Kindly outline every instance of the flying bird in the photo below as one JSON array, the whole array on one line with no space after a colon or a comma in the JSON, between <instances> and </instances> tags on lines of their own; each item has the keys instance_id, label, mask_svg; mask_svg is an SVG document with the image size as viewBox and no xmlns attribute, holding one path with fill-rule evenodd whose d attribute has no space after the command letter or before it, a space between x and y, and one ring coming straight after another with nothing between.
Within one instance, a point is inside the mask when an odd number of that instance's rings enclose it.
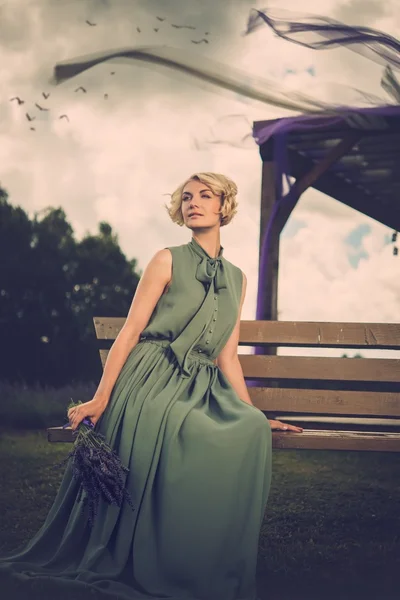
<instances>
[{"instance_id":1,"label":"flying bird","mask_svg":"<svg viewBox=\"0 0 400 600\"><path fill-rule=\"evenodd\" d=\"M35 131L37 130L33 127L30 127L30 130Z\"/></svg>"},{"instance_id":2,"label":"flying bird","mask_svg":"<svg viewBox=\"0 0 400 600\"><path fill-rule=\"evenodd\" d=\"M85 93L87 93L87 90L82 86L79 87L74 91L77 92L80 90L81 90Z\"/></svg>"},{"instance_id":3,"label":"flying bird","mask_svg":"<svg viewBox=\"0 0 400 600\"><path fill-rule=\"evenodd\" d=\"M203 42L207 44L210 42L206 39L204 38L202 39L197 41L193 40L190 41L195 44L199 44Z\"/></svg>"},{"instance_id":4,"label":"flying bird","mask_svg":"<svg viewBox=\"0 0 400 600\"><path fill-rule=\"evenodd\" d=\"M138 33L142 32L141 31L139 27L136 28Z\"/></svg>"},{"instance_id":5,"label":"flying bird","mask_svg":"<svg viewBox=\"0 0 400 600\"><path fill-rule=\"evenodd\" d=\"M34 119L37 117L31 117L27 112L26 114L26 118L30 121L36 120Z\"/></svg>"},{"instance_id":6,"label":"flying bird","mask_svg":"<svg viewBox=\"0 0 400 600\"><path fill-rule=\"evenodd\" d=\"M92 23L88 20L84 21L90 26L95 26L98 24Z\"/></svg>"},{"instance_id":7,"label":"flying bird","mask_svg":"<svg viewBox=\"0 0 400 600\"><path fill-rule=\"evenodd\" d=\"M115 73L114 71L109 73L112 75L116 74Z\"/></svg>"},{"instance_id":8,"label":"flying bird","mask_svg":"<svg viewBox=\"0 0 400 600\"><path fill-rule=\"evenodd\" d=\"M18 104L19 105L23 104L25 101L22 100L18 97L14 97L9 100L12 101L17 100Z\"/></svg>"},{"instance_id":9,"label":"flying bird","mask_svg":"<svg viewBox=\"0 0 400 600\"><path fill-rule=\"evenodd\" d=\"M196 27L188 25L181 25L171 24L171 26L178 29L181 28L185 28L195 30L196 28Z\"/></svg>"},{"instance_id":10,"label":"flying bird","mask_svg":"<svg viewBox=\"0 0 400 600\"><path fill-rule=\"evenodd\" d=\"M46 94L47 93L42 92L43 97L46 99L48 99L48 98L50 95L50 93Z\"/></svg>"},{"instance_id":11,"label":"flying bird","mask_svg":"<svg viewBox=\"0 0 400 600\"><path fill-rule=\"evenodd\" d=\"M104 99L107 99L108 98L108 94L106 92L104 95Z\"/></svg>"},{"instance_id":12,"label":"flying bird","mask_svg":"<svg viewBox=\"0 0 400 600\"><path fill-rule=\"evenodd\" d=\"M39 105L40 104L35 103L35 105L39 110L44 111L49 111L49 109L48 108L44 108Z\"/></svg>"},{"instance_id":13,"label":"flying bird","mask_svg":"<svg viewBox=\"0 0 400 600\"><path fill-rule=\"evenodd\" d=\"M204 36L205 35L209 35L209 32L205 32Z\"/></svg>"},{"instance_id":14,"label":"flying bird","mask_svg":"<svg viewBox=\"0 0 400 600\"><path fill-rule=\"evenodd\" d=\"M157 32L160 30L158 28L154 28L154 31Z\"/></svg>"},{"instance_id":15,"label":"flying bird","mask_svg":"<svg viewBox=\"0 0 400 600\"><path fill-rule=\"evenodd\" d=\"M157 20L159 20L161 22L165 21L165 18L162 18L158 16L156 16Z\"/></svg>"},{"instance_id":16,"label":"flying bird","mask_svg":"<svg viewBox=\"0 0 400 600\"><path fill-rule=\"evenodd\" d=\"M69 123L69 119L67 115L65 114L64 114L60 116L59 119L66 118Z\"/></svg>"}]
</instances>

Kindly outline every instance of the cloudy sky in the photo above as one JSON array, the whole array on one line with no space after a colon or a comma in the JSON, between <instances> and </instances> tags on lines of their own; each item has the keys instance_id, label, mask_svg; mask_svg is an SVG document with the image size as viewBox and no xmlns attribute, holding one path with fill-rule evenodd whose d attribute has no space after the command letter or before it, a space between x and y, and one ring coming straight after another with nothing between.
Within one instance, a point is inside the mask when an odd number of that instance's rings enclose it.
<instances>
[{"instance_id":1,"label":"cloudy sky","mask_svg":"<svg viewBox=\"0 0 400 600\"><path fill-rule=\"evenodd\" d=\"M125 46L169 46L210 58L243 71L250 78L267 78L291 90L306 91L310 96L334 102L353 102L354 95L349 86L389 99L379 85L383 68L346 49L315 52L278 39L267 27L243 37L250 9L265 7L266 2L243 0L3 0L0 6L0 185L7 190L11 202L24 208L31 215L50 205L63 207L78 239L86 232L96 233L99 221L107 220L118 234L122 249L129 258L136 257L142 270L158 249L190 241L191 231L171 223L163 205L176 187L194 171L221 171L235 180L239 188L239 212L231 224L220 231L225 257L243 269L248 278L248 293L241 318L255 318L258 264L261 164L257 145L251 138L240 148L236 142L250 131L253 120L290 116L292 112L255 102L168 69L141 62L102 64L56 87L49 83L55 63L85 54ZM375 221L312 189L304 193L282 233L279 288L279 320L394 322L400 320L400 257L392 256L391 230ZM393 0L303 0L302 13L322 14L350 24L374 27L396 36L400 28L400 14ZM275 0L273 6L295 11L297 0ZM26 103L9 102L16 95ZM175 29L172 24L195 26ZM35 104L50 109L42 112ZM192 43L205 38L209 42ZM26 113L35 119L29 123Z\"/></svg>"}]
</instances>

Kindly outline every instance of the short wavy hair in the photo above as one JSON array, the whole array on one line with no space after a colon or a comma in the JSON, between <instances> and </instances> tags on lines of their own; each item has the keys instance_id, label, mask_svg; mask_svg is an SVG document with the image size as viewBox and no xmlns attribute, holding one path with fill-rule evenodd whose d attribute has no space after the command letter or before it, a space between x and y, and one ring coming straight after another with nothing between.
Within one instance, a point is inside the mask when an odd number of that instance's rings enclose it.
<instances>
[{"instance_id":1,"label":"short wavy hair","mask_svg":"<svg viewBox=\"0 0 400 600\"><path fill-rule=\"evenodd\" d=\"M224 175L210 172L194 173L171 194L170 206L164 205L172 221L181 226L185 225L181 209L182 199L182 195L184 188L189 181L198 181L208 186L215 195L221 196L220 223L221 227L229 224L237 212L237 202L236 198L238 190L237 185L230 179Z\"/></svg>"}]
</instances>

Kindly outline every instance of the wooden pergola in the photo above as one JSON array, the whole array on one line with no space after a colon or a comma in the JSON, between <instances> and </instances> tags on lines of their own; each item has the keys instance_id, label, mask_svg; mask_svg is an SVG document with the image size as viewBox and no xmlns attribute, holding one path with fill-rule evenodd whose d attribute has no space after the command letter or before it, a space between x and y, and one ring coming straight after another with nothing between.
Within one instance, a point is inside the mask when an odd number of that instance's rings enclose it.
<instances>
[{"instance_id":1,"label":"wooden pergola","mask_svg":"<svg viewBox=\"0 0 400 600\"><path fill-rule=\"evenodd\" d=\"M289 168L288 175L296 179L294 185L296 192L288 203L280 205L273 222L269 224L276 202L276 135L271 135L260 147L262 162L261 216L260 221L260 265L261 261L261 246L268 223L271 227L267 252L268 258L258 284L263 286L263 305L258 319L277 321L277 298L279 263L279 241L281 232L302 193L310 187L320 191L395 230L400 230L400 106L392 106L385 114L386 107L360 109L357 114L365 114L378 120L380 127L358 128L345 118L332 125L332 115L319 114L317 128L314 121L308 128L304 122L299 129L294 118L284 119L286 127L286 149ZM254 122L254 131L275 126L280 119ZM276 347L263 348L263 353L276 354Z\"/></svg>"}]
</instances>

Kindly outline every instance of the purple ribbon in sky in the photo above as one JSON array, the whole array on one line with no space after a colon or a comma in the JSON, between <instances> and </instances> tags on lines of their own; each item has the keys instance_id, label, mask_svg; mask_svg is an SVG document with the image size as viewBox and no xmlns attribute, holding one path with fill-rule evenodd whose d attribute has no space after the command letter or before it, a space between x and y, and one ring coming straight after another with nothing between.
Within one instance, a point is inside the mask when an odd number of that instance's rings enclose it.
<instances>
[{"instance_id":1,"label":"purple ribbon in sky","mask_svg":"<svg viewBox=\"0 0 400 600\"><path fill-rule=\"evenodd\" d=\"M279 37L311 49L326 49L347 46L352 50L367 57L384 66L389 63L394 67L400 69L400 41L388 34L368 27L350 26L339 22L331 18L319 16L302 16L297 19L288 11L279 11L283 15L293 16L293 20L273 16L272 11L266 9L262 10L252 9L248 20L246 34L253 32L264 24L268 25Z\"/></svg>"}]
</instances>

